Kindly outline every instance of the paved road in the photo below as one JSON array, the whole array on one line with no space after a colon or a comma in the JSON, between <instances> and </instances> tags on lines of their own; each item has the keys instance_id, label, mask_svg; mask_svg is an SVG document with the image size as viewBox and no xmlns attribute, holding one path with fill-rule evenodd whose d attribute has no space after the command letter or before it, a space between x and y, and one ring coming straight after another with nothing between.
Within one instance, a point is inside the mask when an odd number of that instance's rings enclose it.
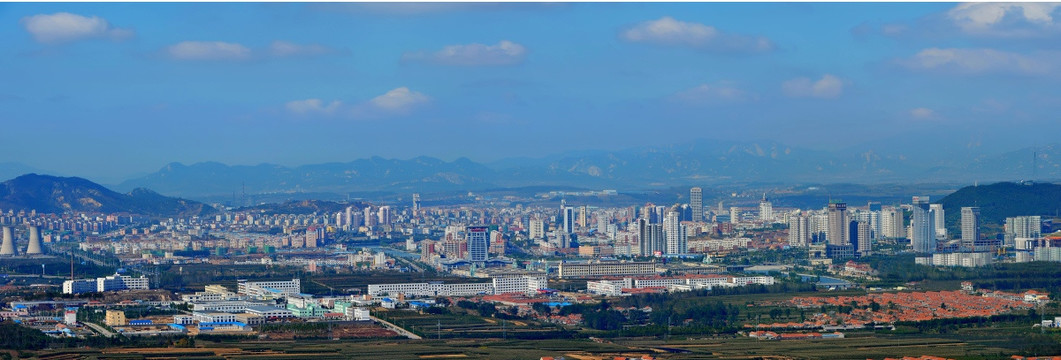
<instances>
[{"instance_id":1,"label":"paved road","mask_svg":"<svg viewBox=\"0 0 1061 360\"><path fill-rule=\"evenodd\" d=\"M411 339L419 340L423 338L391 323L373 316L369 317L375 321L396 332L403 336L405 336Z\"/></svg>"},{"instance_id":2,"label":"paved road","mask_svg":"<svg viewBox=\"0 0 1061 360\"><path fill-rule=\"evenodd\" d=\"M83 324L84 324L92 329L98 333L106 337L114 337L114 334L103 327L99 325L93 323L87 322L83 322Z\"/></svg>"}]
</instances>

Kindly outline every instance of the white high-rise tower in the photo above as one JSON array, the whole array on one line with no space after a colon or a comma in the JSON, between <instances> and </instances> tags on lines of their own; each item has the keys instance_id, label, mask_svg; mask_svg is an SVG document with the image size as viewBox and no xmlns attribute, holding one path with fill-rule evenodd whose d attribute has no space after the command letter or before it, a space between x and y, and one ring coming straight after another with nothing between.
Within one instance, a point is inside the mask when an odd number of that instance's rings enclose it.
<instances>
[{"instance_id":1,"label":"white high-rise tower","mask_svg":"<svg viewBox=\"0 0 1061 360\"><path fill-rule=\"evenodd\" d=\"M671 211L666 214L663 223L663 230L666 241L664 253L669 254L684 254L688 251L687 238L685 226L680 224L680 214L675 211Z\"/></svg>"},{"instance_id":2,"label":"white high-rise tower","mask_svg":"<svg viewBox=\"0 0 1061 360\"><path fill-rule=\"evenodd\" d=\"M929 198L926 196L915 196L913 199L913 211L911 221L911 245L914 252L921 253L934 253L936 249L935 219L929 203Z\"/></svg>"}]
</instances>

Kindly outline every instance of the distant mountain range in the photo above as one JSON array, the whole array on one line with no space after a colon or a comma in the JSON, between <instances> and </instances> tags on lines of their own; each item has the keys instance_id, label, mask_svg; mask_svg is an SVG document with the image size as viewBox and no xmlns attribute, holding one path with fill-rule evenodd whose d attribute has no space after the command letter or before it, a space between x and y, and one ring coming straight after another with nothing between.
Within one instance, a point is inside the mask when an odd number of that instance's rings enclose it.
<instances>
[{"instance_id":1,"label":"distant mountain range","mask_svg":"<svg viewBox=\"0 0 1061 360\"><path fill-rule=\"evenodd\" d=\"M315 213L320 214L331 214L344 211L348 206L352 206L359 211L365 207L366 203L362 202L340 203L330 201L316 200L302 200L298 201L289 201L281 203L273 203L240 208L239 211L255 211L264 214L311 214Z\"/></svg>"},{"instance_id":2,"label":"distant mountain range","mask_svg":"<svg viewBox=\"0 0 1061 360\"><path fill-rule=\"evenodd\" d=\"M162 217L175 216L205 215L217 212L213 207L194 201L163 196L150 190L142 188L134 189L127 194L118 193L85 179L74 177L61 177L33 174L28 174L0 183L0 209L31 210L46 213L61 213L67 211L112 213L123 212Z\"/></svg>"},{"instance_id":3,"label":"distant mountain range","mask_svg":"<svg viewBox=\"0 0 1061 360\"><path fill-rule=\"evenodd\" d=\"M656 189L668 187L725 183L924 183L928 182L965 183L1038 178L1061 179L1061 146L1055 145L1024 149L993 155L968 153L959 158L935 159L932 154L906 155L899 151L820 151L797 148L770 142L698 141L675 146L638 148L618 151L594 151L572 152L541 158L513 158L483 164L464 158L449 162L429 157L420 157L404 160L375 157L343 163L328 163L288 167L270 164L247 166L207 162L188 165L173 162L154 173L125 181L114 188L125 191L144 186L168 195L185 197L232 196L243 194L319 192L342 193L372 191L415 192L451 191L471 191L503 187L538 186L571 186L594 189Z\"/></svg>"}]
</instances>

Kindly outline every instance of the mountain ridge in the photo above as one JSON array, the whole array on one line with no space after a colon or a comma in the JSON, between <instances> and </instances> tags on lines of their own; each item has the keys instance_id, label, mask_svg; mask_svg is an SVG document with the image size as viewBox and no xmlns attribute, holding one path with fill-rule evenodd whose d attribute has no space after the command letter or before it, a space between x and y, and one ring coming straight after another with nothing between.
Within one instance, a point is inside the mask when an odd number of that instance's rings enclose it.
<instances>
[{"instance_id":1,"label":"mountain ridge","mask_svg":"<svg viewBox=\"0 0 1061 360\"><path fill-rule=\"evenodd\" d=\"M61 177L31 173L0 183L0 209L33 210L45 213L60 213L68 211L114 213L125 212L159 217L174 216L207 215L217 211L213 207L194 201L164 196L147 188L138 187L125 194L119 193L86 179L77 177Z\"/></svg>"},{"instance_id":2,"label":"mountain ridge","mask_svg":"<svg viewBox=\"0 0 1061 360\"><path fill-rule=\"evenodd\" d=\"M596 188L646 189L673 186L703 185L726 182L779 182L801 183L842 182L865 183L916 182L970 183L977 181L1017 180L1013 175L1030 174L1033 161L1040 177L1061 178L1061 165L1053 159L1061 159L1061 145L1021 149L992 155L970 152L965 160L920 159L908 157L901 152L887 152L870 149L858 152L813 150L790 146L777 142L701 141L663 146L645 146L613 151L583 150L545 156L540 158L511 158L480 164L464 157L449 161L423 155L405 160L375 156L346 162L332 162L288 167L266 163L255 165L227 165L217 162L204 162L191 164L171 163L154 173L122 182L115 187L126 191L138 187L147 187L168 195L195 196L233 196L245 190L249 193L269 193L383 191L419 192L465 190L474 191L488 188L551 185Z\"/></svg>"}]
</instances>

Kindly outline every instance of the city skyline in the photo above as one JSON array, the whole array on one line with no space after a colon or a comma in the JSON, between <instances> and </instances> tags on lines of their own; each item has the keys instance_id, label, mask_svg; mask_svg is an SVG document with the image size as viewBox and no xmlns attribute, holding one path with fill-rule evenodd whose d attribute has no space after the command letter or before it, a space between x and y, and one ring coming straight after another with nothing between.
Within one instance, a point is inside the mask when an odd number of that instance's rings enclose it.
<instances>
[{"instance_id":1,"label":"city skyline","mask_svg":"<svg viewBox=\"0 0 1061 360\"><path fill-rule=\"evenodd\" d=\"M700 139L740 139L778 142L811 149L892 148L998 151L1054 142L1049 134L1061 128L1048 117L1058 108L1057 69L1050 62L1061 27L1054 23L1055 4L171 4L84 4L0 4L0 33L10 42L0 55L0 108L8 124L0 162L19 162L48 171L113 181L156 170L169 162L275 163L288 166L372 157L409 158L422 155L490 161L511 157L542 157L570 151L668 145Z\"/></svg>"}]
</instances>

